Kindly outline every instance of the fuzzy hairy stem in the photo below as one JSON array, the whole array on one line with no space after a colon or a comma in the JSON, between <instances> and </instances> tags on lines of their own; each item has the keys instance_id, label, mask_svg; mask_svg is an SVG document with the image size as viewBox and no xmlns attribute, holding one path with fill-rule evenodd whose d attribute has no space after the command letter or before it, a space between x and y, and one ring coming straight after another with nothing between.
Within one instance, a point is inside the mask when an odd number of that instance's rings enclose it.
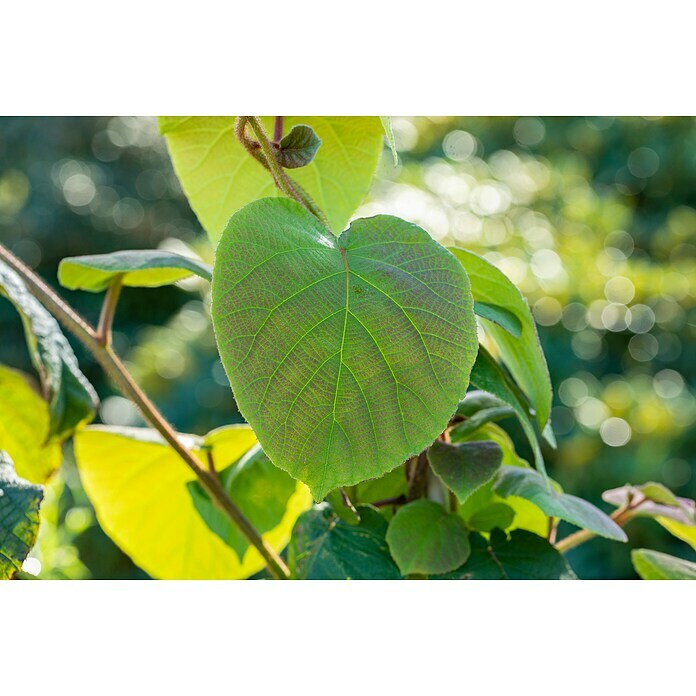
<instances>
[{"instance_id":1,"label":"fuzzy hairy stem","mask_svg":"<svg viewBox=\"0 0 696 696\"><path fill-rule=\"evenodd\" d=\"M216 476L202 466L197 458L179 439L176 432L133 378L114 351L110 343L104 342L103 335L91 326L47 284L0 243L0 258L22 277L31 293L42 303L47 310L85 346L122 394L133 401L147 420L195 474L216 505L233 521L265 560L271 573L278 579L289 579L290 573L285 563L263 538L231 499ZM113 317L114 306L102 312Z\"/></svg>"},{"instance_id":2,"label":"fuzzy hairy stem","mask_svg":"<svg viewBox=\"0 0 696 696\"><path fill-rule=\"evenodd\" d=\"M263 159L262 163L269 171L278 189L282 191L285 195L301 204L311 213L321 221L325 226L329 227L327 219L321 210L301 186L291 179L278 161L273 145L266 134L259 118L250 116L239 117L236 129L238 138L242 136L242 143L248 142L245 135L244 128L248 124L257 140ZM245 143L245 147L257 160L258 158Z\"/></svg>"}]
</instances>

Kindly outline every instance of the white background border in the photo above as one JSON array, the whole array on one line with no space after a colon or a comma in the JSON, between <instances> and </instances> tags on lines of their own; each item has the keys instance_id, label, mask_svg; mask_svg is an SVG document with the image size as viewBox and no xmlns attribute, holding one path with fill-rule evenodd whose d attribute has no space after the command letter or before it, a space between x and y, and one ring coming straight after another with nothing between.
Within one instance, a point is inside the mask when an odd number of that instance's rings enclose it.
<instances>
[{"instance_id":1,"label":"white background border","mask_svg":"<svg viewBox=\"0 0 696 696\"><path fill-rule=\"evenodd\" d=\"M683 1L486 2L474 4L435 0L420 3L373 0L242 3L201 0L191 3L121 0L109 3L36 1L2 6L0 114L80 114L235 113L548 115L601 114L696 114L693 80L693 25ZM448 694L461 693L558 695L688 693L693 687L694 588L690 583L621 582L413 583L274 583L16 582L0 584L0 692L62 694L295 694Z\"/></svg>"}]
</instances>

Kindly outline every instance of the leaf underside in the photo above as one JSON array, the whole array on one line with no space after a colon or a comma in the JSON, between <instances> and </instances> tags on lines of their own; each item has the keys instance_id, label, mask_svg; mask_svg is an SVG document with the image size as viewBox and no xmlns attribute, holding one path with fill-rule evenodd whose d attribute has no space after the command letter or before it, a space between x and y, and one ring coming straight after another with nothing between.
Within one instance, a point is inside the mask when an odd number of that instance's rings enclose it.
<instances>
[{"instance_id":1,"label":"leaf underside","mask_svg":"<svg viewBox=\"0 0 696 696\"><path fill-rule=\"evenodd\" d=\"M131 287L156 287L170 284L195 274L207 280L211 279L212 268L199 260L163 250L125 250L109 254L69 257L62 260L59 267L59 282L66 288L98 292L105 291L117 276L122 276L123 285Z\"/></svg>"},{"instance_id":2,"label":"leaf underside","mask_svg":"<svg viewBox=\"0 0 696 696\"><path fill-rule=\"evenodd\" d=\"M467 276L458 262L421 228L388 215L355 221L338 240L298 203L283 199L264 199L249 205L231 219L218 248L214 277L212 314L219 350L241 413L253 427L266 453L275 464L308 485L317 500L333 489L382 475L425 448L441 433L465 392L478 345Z\"/></svg>"}]
</instances>

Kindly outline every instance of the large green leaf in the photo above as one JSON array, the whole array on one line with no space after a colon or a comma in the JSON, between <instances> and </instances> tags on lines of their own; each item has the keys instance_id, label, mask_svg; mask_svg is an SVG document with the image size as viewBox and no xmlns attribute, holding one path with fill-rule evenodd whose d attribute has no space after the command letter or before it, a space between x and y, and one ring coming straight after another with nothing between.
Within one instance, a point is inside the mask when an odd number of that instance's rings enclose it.
<instances>
[{"instance_id":1,"label":"large green leaf","mask_svg":"<svg viewBox=\"0 0 696 696\"><path fill-rule=\"evenodd\" d=\"M213 242L217 242L232 214L247 204L262 197L280 195L268 171L247 153L234 134L235 117L160 117L160 131L165 135L174 166L191 206ZM311 164L291 172L291 176L303 187L325 213L333 230L340 233L368 192L383 146L383 129L378 117L284 117L284 125L286 133L296 124L309 125L323 142ZM274 118L262 118L267 133L272 134Z\"/></svg>"},{"instance_id":2,"label":"large green leaf","mask_svg":"<svg viewBox=\"0 0 696 696\"><path fill-rule=\"evenodd\" d=\"M245 454L239 461L220 472L221 482L231 498L257 531L264 534L279 526L284 518L290 500L296 492L297 484L289 475L273 465L258 445ZM197 480L187 484L197 510L208 526L213 531L229 546L236 551L241 560L251 544L239 529L213 502Z\"/></svg>"},{"instance_id":3,"label":"large green leaf","mask_svg":"<svg viewBox=\"0 0 696 696\"><path fill-rule=\"evenodd\" d=\"M43 496L43 487L32 484L16 475L12 460L6 452L0 451L0 579L8 579L21 569L22 564L35 543L39 526L39 509Z\"/></svg>"},{"instance_id":4,"label":"large green leaf","mask_svg":"<svg viewBox=\"0 0 696 696\"><path fill-rule=\"evenodd\" d=\"M387 523L377 510L368 506L358 506L360 521L359 525L350 524L338 518L328 504L322 504L303 514L294 528L288 552L289 562L294 578L301 579L339 580L343 579L362 580L391 580L402 579L399 570L390 555L385 538Z\"/></svg>"},{"instance_id":5,"label":"large green leaf","mask_svg":"<svg viewBox=\"0 0 696 696\"><path fill-rule=\"evenodd\" d=\"M639 549L631 551L631 558L636 571L643 580L696 580L696 563L691 562L666 554L646 549Z\"/></svg>"},{"instance_id":6,"label":"large green leaf","mask_svg":"<svg viewBox=\"0 0 696 696\"><path fill-rule=\"evenodd\" d=\"M75 454L82 483L93 504L101 527L138 565L154 577L164 579L232 579L249 577L263 568L266 563L254 547L248 548L242 558L216 534L211 531L197 511L187 486L196 476L154 430L141 428L113 428L94 426L78 432L75 437ZM256 444L254 433L247 425L224 427L213 431L203 438L190 435L179 436L207 467L209 454L217 471L222 471L238 460ZM287 502L286 512L279 524L262 536L278 552L287 545L293 525L300 514L311 505L311 497L307 488L297 483L295 492Z\"/></svg>"},{"instance_id":7,"label":"large green leaf","mask_svg":"<svg viewBox=\"0 0 696 696\"><path fill-rule=\"evenodd\" d=\"M483 321L486 332L493 340L500 351L503 361L507 365L516 381L520 384L536 411L539 427L543 428L547 422L550 414L552 395L550 379L545 359L539 341L535 323L526 301L516 286L498 269L491 263L474 253L458 248L450 249L464 266L471 281L473 297L476 302L499 308L497 312L498 322L502 316L501 309L517 317L521 325L519 338L509 332L513 328L508 325L504 328L495 321L490 309Z\"/></svg>"},{"instance_id":8,"label":"large green leaf","mask_svg":"<svg viewBox=\"0 0 696 696\"><path fill-rule=\"evenodd\" d=\"M199 260L163 250L126 250L107 254L64 258L60 263L58 277L62 286L71 289L80 289L92 292L101 292L110 286L116 276L122 276L123 285L133 287L156 287L170 284L194 274L207 280L211 279L212 268Z\"/></svg>"},{"instance_id":9,"label":"large green leaf","mask_svg":"<svg viewBox=\"0 0 696 696\"><path fill-rule=\"evenodd\" d=\"M502 468L494 488L495 492L502 497L515 496L527 499L536 505L549 516L556 517L610 539L623 542L627 541L626 534L611 518L587 501L568 494L564 494L548 487L540 474L532 469L506 466Z\"/></svg>"},{"instance_id":10,"label":"large green leaf","mask_svg":"<svg viewBox=\"0 0 696 696\"><path fill-rule=\"evenodd\" d=\"M561 554L546 540L532 533L522 530L513 531L508 539L505 534L498 529L493 529L489 542L476 533L471 535L471 555L465 564L451 573L434 577L430 579L453 580L529 580L576 579L575 575Z\"/></svg>"},{"instance_id":11,"label":"large green leaf","mask_svg":"<svg viewBox=\"0 0 696 696\"><path fill-rule=\"evenodd\" d=\"M48 395L50 414L49 436L58 440L65 439L79 426L92 420L98 403L96 393L80 370L74 353L57 322L51 315L28 290L23 280L15 271L0 261L0 296L6 296L21 315L32 360L40 376L45 391Z\"/></svg>"},{"instance_id":12,"label":"large green leaf","mask_svg":"<svg viewBox=\"0 0 696 696\"><path fill-rule=\"evenodd\" d=\"M445 573L453 570L466 561L470 552L469 533L461 517L453 513L449 513L439 504L430 500L416 500L401 508L390 522L386 537L392 555L403 574L422 574Z\"/></svg>"},{"instance_id":13,"label":"large green leaf","mask_svg":"<svg viewBox=\"0 0 696 696\"><path fill-rule=\"evenodd\" d=\"M62 458L61 444L57 441L48 439L50 423L50 417L48 405L33 387L28 377L19 372L0 365L0 450L5 450L14 462L15 469L20 477L35 483L44 483L53 472L60 466Z\"/></svg>"},{"instance_id":14,"label":"large green leaf","mask_svg":"<svg viewBox=\"0 0 696 696\"><path fill-rule=\"evenodd\" d=\"M433 471L450 490L454 492L460 503L464 503L467 498L493 478L501 466L503 453L501 447L493 441L477 441L454 444L445 443L438 440L429 448L427 456Z\"/></svg>"},{"instance_id":15,"label":"large green leaf","mask_svg":"<svg viewBox=\"0 0 696 696\"><path fill-rule=\"evenodd\" d=\"M232 218L218 247L213 284L212 314L219 350L241 412L253 427L266 453L275 464L308 485L318 501L330 490L381 475L424 449L441 433L466 390L470 370L476 354L477 340L468 280L460 264L422 229L397 218L385 216L357 220L337 240L301 205L286 199L266 199L250 204Z\"/></svg>"}]
</instances>

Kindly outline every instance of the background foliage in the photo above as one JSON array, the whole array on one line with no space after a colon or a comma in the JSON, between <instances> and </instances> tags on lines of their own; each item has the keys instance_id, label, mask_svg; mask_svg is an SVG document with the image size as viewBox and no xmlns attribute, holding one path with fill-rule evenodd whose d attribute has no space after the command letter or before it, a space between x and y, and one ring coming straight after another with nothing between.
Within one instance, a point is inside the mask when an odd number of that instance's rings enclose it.
<instances>
[{"instance_id":1,"label":"background foliage","mask_svg":"<svg viewBox=\"0 0 696 696\"><path fill-rule=\"evenodd\" d=\"M523 290L534 310L555 390L552 418L560 449L546 452L549 471L567 490L602 507L600 492L630 481L661 480L681 496L696 497L695 366L692 358L696 336L696 127L692 119L526 118L401 118L393 120L400 165L385 151L378 181L358 215L395 214L420 224L441 242L473 249L499 266ZM54 285L59 261L64 256L101 253L127 248L161 248L176 251L191 247L211 262L210 244L182 195L154 119L119 117L115 118L0 118L0 239ZM138 379L180 431L201 433L239 419L215 346L206 312L207 286L195 278L153 290L125 289L117 318L115 343ZM41 577L146 578L100 531L73 465L69 462L48 485L39 540L30 568ZM648 519L631 522L631 547L595 539L568 554L578 577L636 577L630 565L630 548L653 547L693 561L694 552ZM142 425L131 403L111 392L97 366L75 345L83 369L102 397L101 422L115 425ZM0 302L0 362L32 372L18 319L7 302ZM98 312L100 296L63 291L79 310L94 320ZM513 431L519 452L531 458L522 432Z\"/></svg>"}]
</instances>

